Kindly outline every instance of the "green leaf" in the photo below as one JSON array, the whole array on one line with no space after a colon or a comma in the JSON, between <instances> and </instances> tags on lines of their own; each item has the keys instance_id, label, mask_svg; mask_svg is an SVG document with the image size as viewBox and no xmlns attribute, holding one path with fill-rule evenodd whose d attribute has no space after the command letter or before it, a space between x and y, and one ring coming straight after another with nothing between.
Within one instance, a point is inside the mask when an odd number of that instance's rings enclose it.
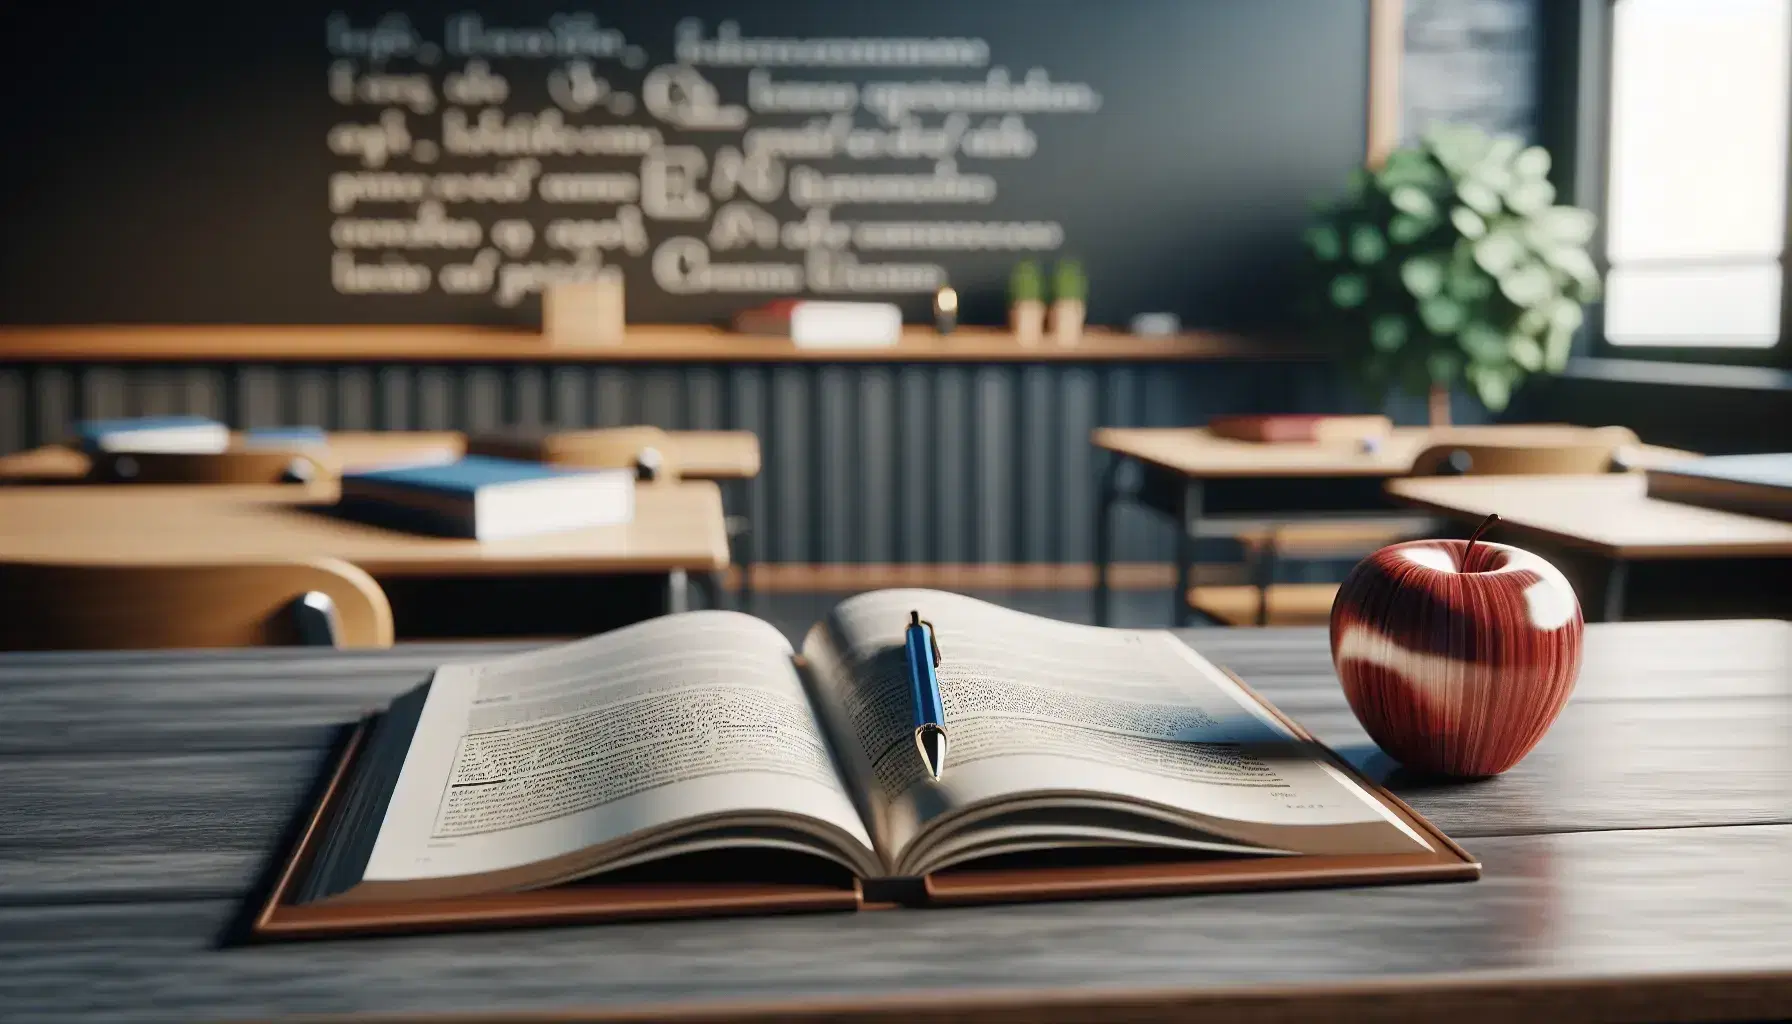
<instances>
[{"instance_id":1,"label":"green leaf","mask_svg":"<svg viewBox=\"0 0 1792 1024\"><path fill-rule=\"evenodd\" d=\"M1475 263L1488 273L1497 278L1502 278L1526 258L1525 248L1512 231L1503 227L1491 232L1474 244L1473 255Z\"/></svg>"},{"instance_id":2,"label":"green leaf","mask_svg":"<svg viewBox=\"0 0 1792 1024\"><path fill-rule=\"evenodd\" d=\"M1359 264L1371 265L1381 260L1387 253L1387 243L1380 231L1371 225L1361 224L1352 229L1350 240L1350 251L1352 259Z\"/></svg>"},{"instance_id":3,"label":"green leaf","mask_svg":"<svg viewBox=\"0 0 1792 1024\"><path fill-rule=\"evenodd\" d=\"M1464 205L1485 217L1497 216L1501 210L1501 199L1496 189L1475 178L1467 178L1458 183L1455 193Z\"/></svg>"},{"instance_id":4,"label":"green leaf","mask_svg":"<svg viewBox=\"0 0 1792 1024\"><path fill-rule=\"evenodd\" d=\"M1426 132L1423 141L1425 147L1451 174L1464 174L1484 157L1491 145L1484 132L1473 126L1447 123L1436 125Z\"/></svg>"},{"instance_id":5,"label":"green leaf","mask_svg":"<svg viewBox=\"0 0 1792 1024\"><path fill-rule=\"evenodd\" d=\"M1546 180L1520 180L1504 190L1505 204L1516 213L1528 216L1550 207L1556 196L1556 191L1553 185Z\"/></svg>"},{"instance_id":6,"label":"green leaf","mask_svg":"<svg viewBox=\"0 0 1792 1024\"><path fill-rule=\"evenodd\" d=\"M1473 323L1464 328L1458 338L1458 342L1463 350L1476 365L1483 366L1504 366L1511 358L1506 338L1497 330L1484 323Z\"/></svg>"},{"instance_id":7,"label":"green leaf","mask_svg":"<svg viewBox=\"0 0 1792 1024\"><path fill-rule=\"evenodd\" d=\"M1535 339L1520 334L1511 339L1509 347L1513 361L1526 370L1533 372L1540 370L1544 363L1544 351Z\"/></svg>"},{"instance_id":8,"label":"green leaf","mask_svg":"<svg viewBox=\"0 0 1792 1024\"><path fill-rule=\"evenodd\" d=\"M1305 241L1308 247L1319 260L1329 263L1336 260L1342 255L1342 246L1338 230L1330 224L1321 223L1309 227L1305 233Z\"/></svg>"},{"instance_id":9,"label":"green leaf","mask_svg":"<svg viewBox=\"0 0 1792 1024\"><path fill-rule=\"evenodd\" d=\"M1587 253L1582 249L1565 246L1557 246L1538 251L1547 264L1564 274L1582 286L1596 288L1599 282L1598 270Z\"/></svg>"},{"instance_id":10,"label":"green leaf","mask_svg":"<svg viewBox=\"0 0 1792 1024\"><path fill-rule=\"evenodd\" d=\"M1420 318L1434 335L1445 336L1453 334L1462 327L1466 319L1466 311L1462 305L1454 300L1442 295L1435 295L1420 302L1419 307Z\"/></svg>"},{"instance_id":11,"label":"green leaf","mask_svg":"<svg viewBox=\"0 0 1792 1024\"><path fill-rule=\"evenodd\" d=\"M1555 284L1546 268L1534 263L1517 267L1499 277L1499 288L1509 301L1520 307L1529 308L1553 297L1555 290Z\"/></svg>"},{"instance_id":12,"label":"green leaf","mask_svg":"<svg viewBox=\"0 0 1792 1024\"><path fill-rule=\"evenodd\" d=\"M1568 298L1558 298L1548 309L1548 319L1550 328L1571 333L1581 327L1584 322L1584 312L1580 304Z\"/></svg>"},{"instance_id":13,"label":"green leaf","mask_svg":"<svg viewBox=\"0 0 1792 1024\"><path fill-rule=\"evenodd\" d=\"M1418 299L1425 299L1436 295L1442 286L1444 275L1444 267L1436 257L1419 256L1408 259L1402 264L1400 272L1402 281L1408 292Z\"/></svg>"},{"instance_id":14,"label":"green leaf","mask_svg":"<svg viewBox=\"0 0 1792 1024\"><path fill-rule=\"evenodd\" d=\"M1390 195L1390 201L1395 208L1405 213L1420 217L1434 217L1437 212L1436 204L1430 195L1416 186L1405 185L1394 189Z\"/></svg>"},{"instance_id":15,"label":"green leaf","mask_svg":"<svg viewBox=\"0 0 1792 1024\"><path fill-rule=\"evenodd\" d=\"M1544 307L1535 307L1526 309L1520 314L1515 323L1515 330L1522 334L1534 337L1543 333L1551 325L1550 308Z\"/></svg>"},{"instance_id":16,"label":"green leaf","mask_svg":"<svg viewBox=\"0 0 1792 1024\"><path fill-rule=\"evenodd\" d=\"M1458 206L1453 208L1450 215L1452 223L1463 237L1470 239L1479 239L1485 236L1487 229L1486 221L1475 211L1465 206Z\"/></svg>"},{"instance_id":17,"label":"green leaf","mask_svg":"<svg viewBox=\"0 0 1792 1024\"><path fill-rule=\"evenodd\" d=\"M1361 305L1367 297L1367 283L1363 275L1352 273L1341 275L1333 280L1330 287L1330 296L1333 303L1341 309L1353 309Z\"/></svg>"},{"instance_id":18,"label":"green leaf","mask_svg":"<svg viewBox=\"0 0 1792 1024\"><path fill-rule=\"evenodd\" d=\"M1447 277L1446 292L1452 297L1467 303L1478 302L1492 295L1496 286L1494 281L1484 272L1472 265L1462 267L1452 265Z\"/></svg>"},{"instance_id":19,"label":"green leaf","mask_svg":"<svg viewBox=\"0 0 1792 1024\"><path fill-rule=\"evenodd\" d=\"M1347 200L1354 203L1361 200L1374 180L1367 170L1359 168L1352 171L1346 180L1344 195Z\"/></svg>"},{"instance_id":20,"label":"green leaf","mask_svg":"<svg viewBox=\"0 0 1792 1024\"><path fill-rule=\"evenodd\" d=\"M1573 329L1564 330L1558 327L1552 327L1547 334L1544 352L1544 366L1550 373L1561 373L1566 367L1572 345Z\"/></svg>"},{"instance_id":21,"label":"green leaf","mask_svg":"<svg viewBox=\"0 0 1792 1024\"><path fill-rule=\"evenodd\" d=\"M1503 133L1492 137L1489 141L1482 163L1496 165L1502 169L1507 169L1523 147L1523 141L1514 135Z\"/></svg>"},{"instance_id":22,"label":"green leaf","mask_svg":"<svg viewBox=\"0 0 1792 1024\"><path fill-rule=\"evenodd\" d=\"M1390 354L1400 349L1406 341L1409 334L1408 324L1405 318L1396 314L1384 314L1375 318L1370 325L1370 338L1372 346L1376 351Z\"/></svg>"},{"instance_id":23,"label":"green leaf","mask_svg":"<svg viewBox=\"0 0 1792 1024\"><path fill-rule=\"evenodd\" d=\"M1598 220L1592 213L1574 207L1562 206L1552 206L1532 214L1532 222L1542 234L1556 244L1585 246L1593 236Z\"/></svg>"},{"instance_id":24,"label":"green leaf","mask_svg":"<svg viewBox=\"0 0 1792 1024\"><path fill-rule=\"evenodd\" d=\"M1427 373L1432 384L1450 385L1456 381L1462 369L1462 359L1460 354L1454 351L1443 350L1430 353L1426 361Z\"/></svg>"},{"instance_id":25,"label":"green leaf","mask_svg":"<svg viewBox=\"0 0 1792 1024\"><path fill-rule=\"evenodd\" d=\"M1551 157L1547 150L1539 146L1531 146L1519 152L1512 162L1512 169L1519 178L1535 180L1546 178L1551 166Z\"/></svg>"},{"instance_id":26,"label":"green leaf","mask_svg":"<svg viewBox=\"0 0 1792 1024\"><path fill-rule=\"evenodd\" d=\"M1469 382L1482 402L1490 411L1497 412L1504 410L1511 400L1511 384L1509 378L1502 372L1485 367L1470 367L1467 374Z\"/></svg>"},{"instance_id":27,"label":"green leaf","mask_svg":"<svg viewBox=\"0 0 1792 1024\"><path fill-rule=\"evenodd\" d=\"M1422 218L1411 216L1403 213L1394 215L1389 224L1388 237L1393 243L1404 245L1413 243L1423 236L1433 225Z\"/></svg>"}]
</instances>

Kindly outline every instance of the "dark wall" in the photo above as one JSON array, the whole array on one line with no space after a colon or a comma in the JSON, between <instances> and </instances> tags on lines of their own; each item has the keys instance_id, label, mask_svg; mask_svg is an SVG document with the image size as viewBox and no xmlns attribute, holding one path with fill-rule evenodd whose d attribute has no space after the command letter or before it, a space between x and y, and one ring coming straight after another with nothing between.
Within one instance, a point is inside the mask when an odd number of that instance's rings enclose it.
<instances>
[{"instance_id":1,"label":"dark wall","mask_svg":"<svg viewBox=\"0 0 1792 1024\"><path fill-rule=\"evenodd\" d=\"M11 25L30 88L0 115L11 158L0 164L0 322L537 323L539 280L621 269L633 322L702 322L786 293L899 300L921 317L941 282L960 289L966 322L1001 322L1008 269L1021 257L1078 256L1091 274L1090 321L1122 324L1138 311L1173 310L1194 326L1257 330L1280 320L1306 202L1332 189L1364 152L1367 0L902 0L695 0L585 3L583 28L545 39L555 55L494 56L556 24L553 0L481 5L454 0L280 0L236 6L226 18L196 0L152 4L36 6ZM771 64L762 70L773 83L829 84L802 111L749 86L750 70L676 45L688 17L701 41L722 39L732 21L745 39L953 39L969 46L910 65ZM603 173L637 194L575 201L549 185L549 175ZM890 239L890 223L997 225L1001 233L937 242ZM808 149L731 171L731 158L810 124L820 124ZM507 125L500 149L456 145L452 119ZM428 215L452 222L429 241L367 237ZM669 108L713 88L714 102L745 121L717 128L695 103ZM479 63L505 95L450 92ZM500 190L481 200L436 190L463 187L465 174L492 177ZM591 132L577 154L544 137ZM845 141L830 125L839 110L859 135ZM602 81L583 99L573 86Z\"/></svg>"}]
</instances>

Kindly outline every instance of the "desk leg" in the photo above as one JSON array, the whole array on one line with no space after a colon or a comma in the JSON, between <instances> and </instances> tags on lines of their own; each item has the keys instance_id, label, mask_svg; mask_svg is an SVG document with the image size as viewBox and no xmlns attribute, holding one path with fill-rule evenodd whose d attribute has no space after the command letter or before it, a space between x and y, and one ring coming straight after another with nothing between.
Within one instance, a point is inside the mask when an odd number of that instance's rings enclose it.
<instances>
[{"instance_id":1,"label":"desk leg","mask_svg":"<svg viewBox=\"0 0 1792 1024\"><path fill-rule=\"evenodd\" d=\"M1615 557L1610 563L1607 570L1600 622L1620 622L1623 617L1625 592L1627 588L1627 561Z\"/></svg>"},{"instance_id":2,"label":"desk leg","mask_svg":"<svg viewBox=\"0 0 1792 1024\"><path fill-rule=\"evenodd\" d=\"M1192 568L1198 555L1197 541L1204 505L1204 493L1202 483L1192 478L1185 481L1178 516L1178 533L1175 556L1176 566L1176 580L1173 601L1172 621L1176 628L1184 628L1190 625L1193 616L1188 601Z\"/></svg>"},{"instance_id":3,"label":"desk leg","mask_svg":"<svg viewBox=\"0 0 1792 1024\"><path fill-rule=\"evenodd\" d=\"M667 582L666 612L672 615L690 610L688 573L682 569L676 569L669 574Z\"/></svg>"},{"instance_id":4,"label":"desk leg","mask_svg":"<svg viewBox=\"0 0 1792 1024\"><path fill-rule=\"evenodd\" d=\"M1111 553L1111 519L1113 507L1118 497L1118 477L1124 459L1117 453L1108 452L1098 491L1095 518L1094 557L1095 566L1093 622L1096 626L1110 625L1110 596L1109 576Z\"/></svg>"},{"instance_id":5,"label":"desk leg","mask_svg":"<svg viewBox=\"0 0 1792 1024\"><path fill-rule=\"evenodd\" d=\"M742 480L737 493L741 500L741 511L738 517L743 526L738 532L736 549L734 556L739 567L740 583L737 592L738 608L750 612L753 594L752 587L753 565L756 553L756 524L752 518L754 480Z\"/></svg>"}]
</instances>

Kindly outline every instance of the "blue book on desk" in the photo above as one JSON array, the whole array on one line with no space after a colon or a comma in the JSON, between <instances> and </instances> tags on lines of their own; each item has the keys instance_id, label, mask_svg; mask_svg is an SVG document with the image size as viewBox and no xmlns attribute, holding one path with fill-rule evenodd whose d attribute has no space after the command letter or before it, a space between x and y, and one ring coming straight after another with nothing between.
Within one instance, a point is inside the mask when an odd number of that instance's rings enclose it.
<instances>
[{"instance_id":1,"label":"blue book on desk","mask_svg":"<svg viewBox=\"0 0 1792 1024\"><path fill-rule=\"evenodd\" d=\"M630 522L634 509L634 474L626 469L577 469L472 455L454 462L344 474L339 509L344 515L402 529L482 540L497 540Z\"/></svg>"},{"instance_id":2,"label":"blue book on desk","mask_svg":"<svg viewBox=\"0 0 1792 1024\"><path fill-rule=\"evenodd\" d=\"M1684 461L1648 470L1648 494L1652 498L1740 513L1792 521L1792 452L1708 457Z\"/></svg>"},{"instance_id":3,"label":"blue book on desk","mask_svg":"<svg viewBox=\"0 0 1792 1024\"><path fill-rule=\"evenodd\" d=\"M110 452L164 453L216 453L226 451L230 445L230 433L226 424L201 416L165 416L78 421L74 426L80 449L90 454Z\"/></svg>"},{"instance_id":4,"label":"blue book on desk","mask_svg":"<svg viewBox=\"0 0 1792 1024\"><path fill-rule=\"evenodd\" d=\"M241 444L244 449L255 450L275 450L321 448L328 446L328 435L321 427L311 426L252 428L243 432Z\"/></svg>"}]
</instances>

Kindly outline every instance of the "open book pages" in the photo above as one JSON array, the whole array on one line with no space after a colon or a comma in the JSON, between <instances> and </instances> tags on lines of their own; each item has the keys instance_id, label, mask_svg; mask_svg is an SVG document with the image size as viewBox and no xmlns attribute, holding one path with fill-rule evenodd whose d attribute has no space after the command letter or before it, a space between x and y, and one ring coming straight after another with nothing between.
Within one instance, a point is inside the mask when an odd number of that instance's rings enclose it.
<instances>
[{"instance_id":1,"label":"open book pages","mask_svg":"<svg viewBox=\"0 0 1792 1024\"><path fill-rule=\"evenodd\" d=\"M842 768L886 863L899 875L920 875L977 859L1043 848L1127 846L1254 854L1404 853L1430 850L1427 841L1295 735L1237 683L1167 631L1098 628L1043 619L946 592L908 590L867 593L844 601L806 639L804 653L815 669L816 704L836 738ZM915 752L903 633L911 608L933 624L943 657L939 673L950 745L944 779L932 783Z\"/></svg>"},{"instance_id":2,"label":"open book pages","mask_svg":"<svg viewBox=\"0 0 1792 1024\"><path fill-rule=\"evenodd\" d=\"M994 856L1076 846L1186 850L1236 856L1423 852L1427 842L1285 727L1237 684L1167 632L1104 629L1056 623L943 592L873 592L845 601L808 635L801 661L774 627L736 612L699 612L662 618L591 639L491 661L443 666L428 684L396 700L370 737L298 898L349 901L443 897L540 887L688 852L756 847L825 859L866 878L917 875ZM943 781L930 781L915 751L902 633L911 609L935 626L944 658L940 673L951 750Z\"/></svg>"}]
</instances>

